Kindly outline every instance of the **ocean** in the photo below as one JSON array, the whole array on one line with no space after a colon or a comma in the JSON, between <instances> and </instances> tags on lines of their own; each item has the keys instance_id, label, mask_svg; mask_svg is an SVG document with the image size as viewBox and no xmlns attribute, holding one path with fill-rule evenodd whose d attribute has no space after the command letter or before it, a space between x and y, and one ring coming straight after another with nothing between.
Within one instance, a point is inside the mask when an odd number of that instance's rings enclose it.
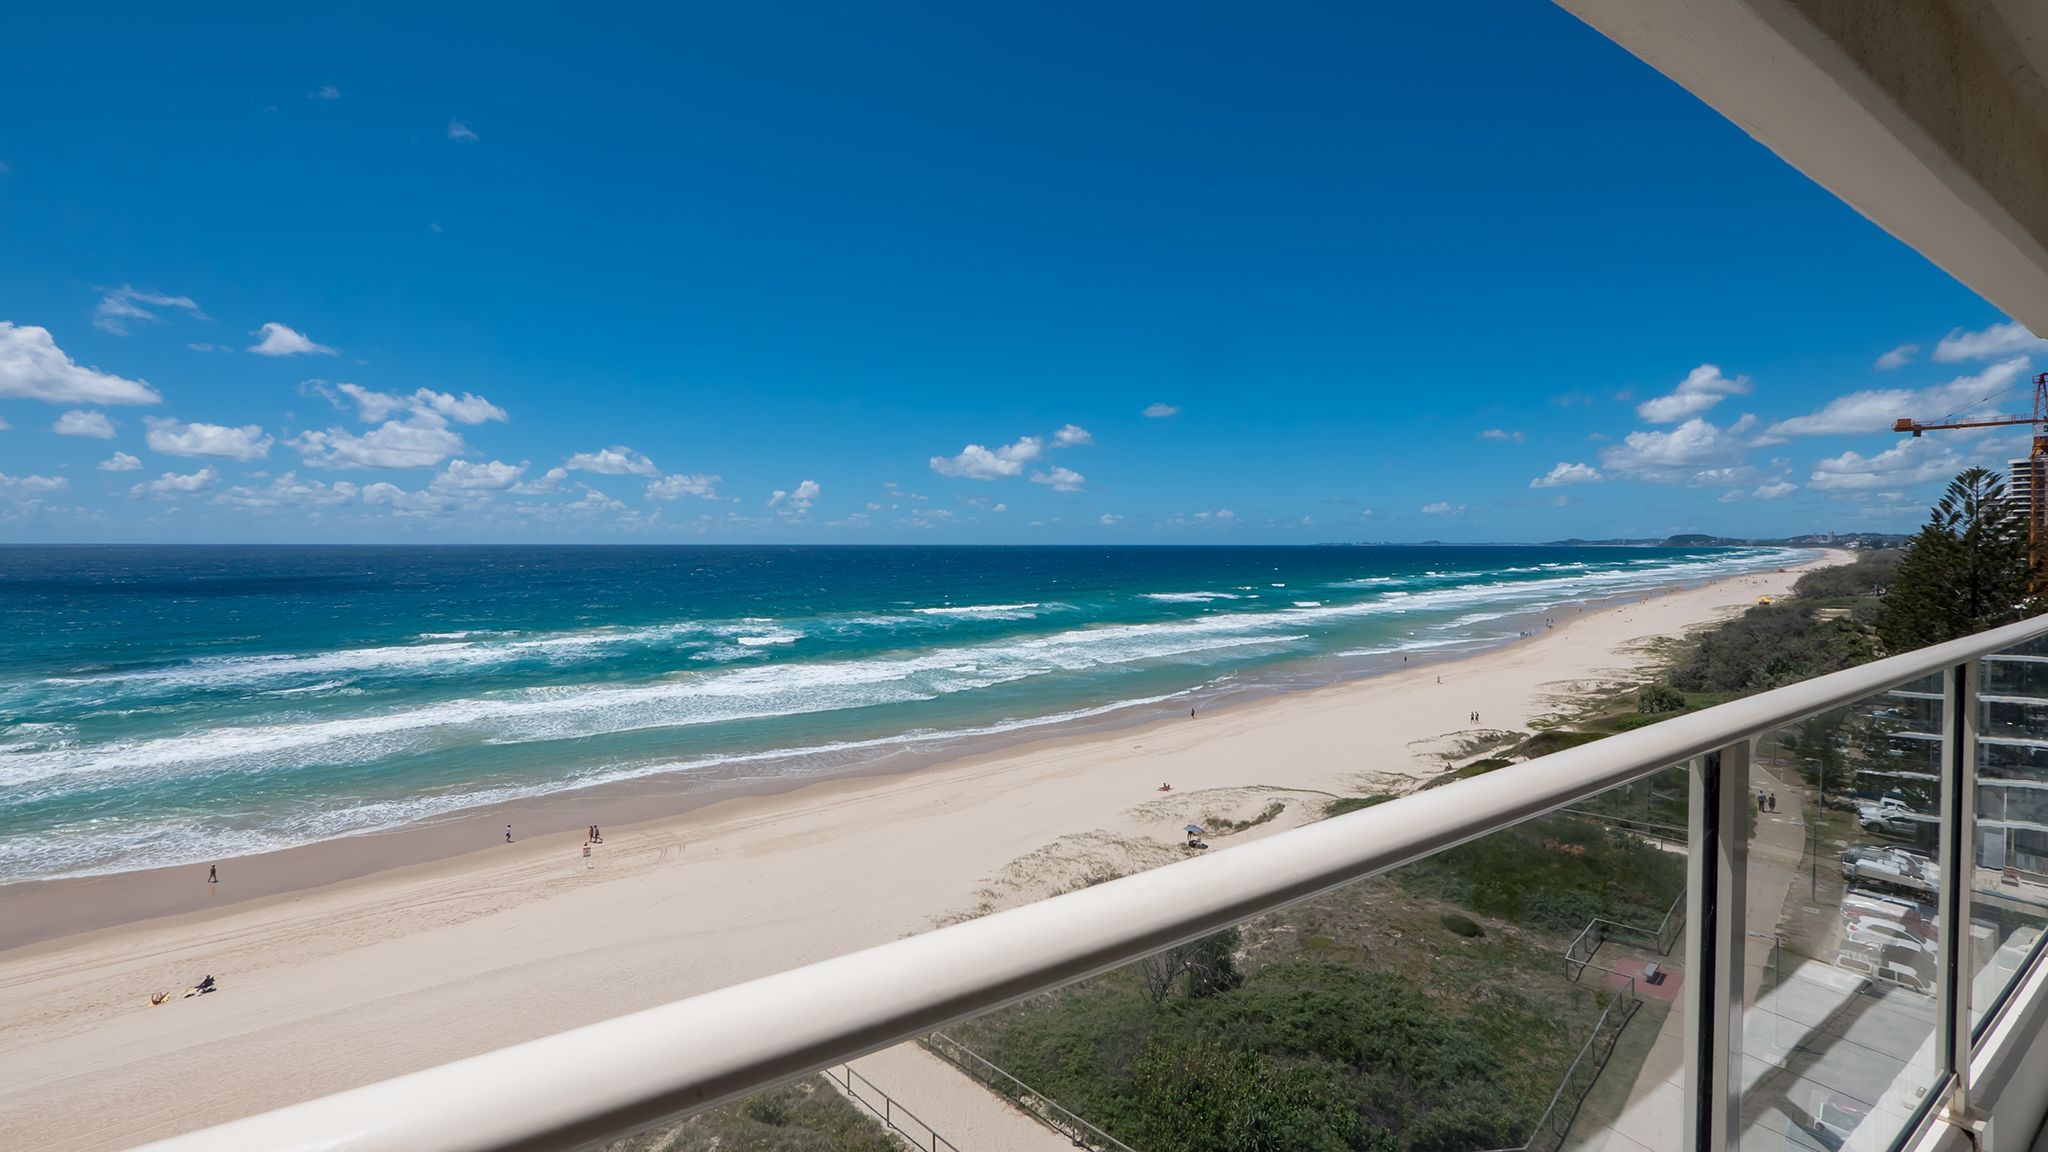
<instances>
[{"instance_id":1,"label":"ocean","mask_svg":"<svg viewBox=\"0 0 2048 1152\"><path fill-rule=\"evenodd\" d=\"M872 767L989 740L1212 705L1240 695L1361 675L1413 658L1496 645L1571 605L1797 562L1799 550L1533 547L0 547L0 883L194 863L439 819L477 807L635 779L690 790Z\"/></svg>"}]
</instances>

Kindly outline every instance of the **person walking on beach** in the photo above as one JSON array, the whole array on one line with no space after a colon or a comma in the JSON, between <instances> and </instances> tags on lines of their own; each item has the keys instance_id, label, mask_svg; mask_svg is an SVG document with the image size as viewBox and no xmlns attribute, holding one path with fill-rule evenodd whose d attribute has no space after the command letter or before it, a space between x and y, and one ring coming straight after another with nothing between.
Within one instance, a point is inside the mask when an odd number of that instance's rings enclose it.
<instances>
[{"instance_id":1,"label":"person walking on beach","mask_svg":"<svg viewBox=\"0 0 2048 1152\"><path fill-rule=\"evenodd\" d=\"M506 825L505 836L505 843L513 843L512 827L509 823Z\"/></svg>"},{"instance_id":2,"label":"person walking on beach","mask_svg":"<svg viewBox=\"0 0 2048 1152\"><path fill-rule=\"evenodd\" d=\"M1768 796L1768 803L1769 811L1774 812L1777 810L1777 804L1775 791L1771 791Z\"/></svg>"},{"instance_id":3,"label":"person walking on beach","mask_svg":"<svg viewBox=\"0 0 2048 1152\"><path fill-rule=\"evenodd\" d=\"M209 869L208 884L218 884L217 869L217 865L210 865Z\"/></svg>"}]
</instances>

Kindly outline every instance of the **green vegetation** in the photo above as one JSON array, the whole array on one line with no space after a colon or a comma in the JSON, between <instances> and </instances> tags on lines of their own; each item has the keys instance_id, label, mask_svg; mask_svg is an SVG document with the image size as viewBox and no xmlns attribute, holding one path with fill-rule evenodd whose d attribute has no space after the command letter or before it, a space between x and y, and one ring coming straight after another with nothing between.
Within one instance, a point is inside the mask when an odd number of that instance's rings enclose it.
<instances>
[{"instance_id":1,"label":"green vegetation","mask_svg":"<svg viewBox=\"0 0 2048 1152\"><path fill-rule=\"evenodd\" d=\"M1652 684L1637 692L1637 710L1639 714L1654 715L1679 712L1687 708L1687 701L1684 695L1675 689L1663 684Z\"/></svg>"},{"instance_id":2,"label":"green vegetation","mask_svg":"<svg viewBox=\"0 0 2048 1152\"><path fill-rule=\"evenodd\" d=\"M1284 813L1286 804L1274 800L1260 814L1248 820L1241 821L1223 817L1209 816L1205 818L1205 824L1212 833L1227 833L1241 831L1267 823Z\"/></svg>"},{"instance_id":3,"label":"green vegetation","mask_svg":"<svg viewBox=\"0 0 2048 1152\"><path fill-rule=\"evenodd\" d=\"M1958 475L1930 513L1929 520L1906 551L1876 624L1888 650L1899 652L1948 640L2021 619L2039 610L2030 590L2027 525L2007 498L2002 478L1986 469L1972 468Z\"/></svg>"},{"instance_id":4,"label":"green vegetation","mask_svg":"<svg viewBox=\"0 0 2048 1152\"><path fill-rule=\"evenodd\" d=\"M1582 816L1560 815L1539 819L1123 969L969 1022L952 1033L963 1043L1134 1147L1206 1150L1293 1149L1451 1152L1523 1143L1607 1001L1602 988L1566 981L1560 953L1593 915L1653 926L1683 884L1684 860ZM1349 811L1375 798L1333 802Z\"/></svg>"},{"instance_id":5,"label":"green vegetation","mask_svg":"<svg viewBox=\"0 0 2048 1152\"><path fill-rule=\"evenodd\" d=\"M1550 816L1519 826L1512 835L1498 833L1432 856L1391 873L1396 883L1415 892L1436 896L1473 911L1570 937L1594 917L1654 927L1684 886L1683 860L1634 835L1576 816Z\"/></svg>"},{"instance_id":6,"label":"green vegetation","mask_svg":"<svg viewBox=\"0 0 2048 1152\"><path fill-rule=\"evenodd\" d=\"M605 1152L901 1152L902 1145L859 1105L846 1099L821 1077L811 1077L691 1117L679 1123L608 1145Z\"/></svg>"},{"instance_id":7,"label":"green vegetation","mask_svg":"<svg viewBox=\"0 0 2048 1152\"><path fill-rule=\"evenodd\" d=\"M1484 935L1484 929L1479 923L1460 913L1446 911L1440 915L1440 923L1448 930L1460 936L1471 938Z\"/></svg>"},{"instance_id":8,"label":"green vegetation","mask_svg":"<svg viewBox=\"0 0 2048 1152\"><path fill-rule=\"evenodd\" d=\"M1375 794L1361 797L1342 797L1325 804L1322 814L1324 819L1371 807L1397 799L1393 794Z\"/></svg>"}]
</instances>

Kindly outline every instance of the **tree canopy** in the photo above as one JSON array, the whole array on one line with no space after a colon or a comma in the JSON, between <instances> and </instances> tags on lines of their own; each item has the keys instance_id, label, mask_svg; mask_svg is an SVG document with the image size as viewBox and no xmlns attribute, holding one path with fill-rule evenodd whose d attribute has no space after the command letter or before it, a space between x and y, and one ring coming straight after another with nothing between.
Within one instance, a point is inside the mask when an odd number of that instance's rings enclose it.
<instances>
[{"instance_id":1,"label":"tree canopy","mask_svg":"<svg viewBox=\"0 0 2048 1152\"><path fill-rule=\"evenodd\" d=\"M2023 516L2007 497L2005 484L1996 472L1973 467L1955 476L1903 557L1878 618L1878 633L1887 650L1896 653L1952 639L2024 618L2040 609L2030 587L2027 526Z\"/></svg>"}]
</instances>

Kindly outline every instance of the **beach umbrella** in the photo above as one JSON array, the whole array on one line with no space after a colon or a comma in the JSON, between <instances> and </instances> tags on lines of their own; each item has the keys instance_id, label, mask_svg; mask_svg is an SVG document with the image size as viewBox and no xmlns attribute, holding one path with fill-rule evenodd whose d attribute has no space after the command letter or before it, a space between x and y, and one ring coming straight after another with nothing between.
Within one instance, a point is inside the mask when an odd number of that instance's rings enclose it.
<instances>
[{"instance_id":1,"label":"beach umbrella","mask_svg":"<svg viewBox=\"0 0 2048 1152\"><path fill-rule=\"evenodd\" d=\"M1197 836L1205 834L1203 829L1196 825L1192 824L1186 824L1185 829L1188 834Z\"/></svg>"}]
</instances>

